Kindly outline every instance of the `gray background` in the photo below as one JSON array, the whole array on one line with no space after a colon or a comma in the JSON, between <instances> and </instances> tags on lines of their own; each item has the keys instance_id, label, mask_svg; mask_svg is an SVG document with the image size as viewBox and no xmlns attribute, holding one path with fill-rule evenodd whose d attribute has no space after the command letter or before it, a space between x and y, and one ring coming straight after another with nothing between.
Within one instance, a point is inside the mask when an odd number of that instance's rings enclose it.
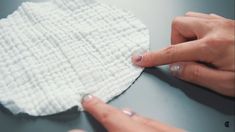
<instances>
[{"instance_id":1,"label":"gray background","mask_svg":"<svg viewBox=\"0 0 235 132\"><path fill-rule=\"evenodd\" d=\"M153 118L174 126L186 129L191 132L232 132L235 128L235 104L234 99L222 96L198 86L193 85L175 78L169 75L166 65L159 68L152 68L146 69L142 75L138 79L127 91L110 102L109 104L120 108L125 107L129 107L138 113L148 117ZM170 29L172 19L176 16L182 15L188 11L197 11L207 13L216 13L224 16L228 18L234 19L234 0L100 0L105 2L131 11L140 19L145 23L150 30L151 34L151 50L159 49L167 46L170 42ZM73 109L60 114L44 117L32 117L25 115L14 116L7 110L4 107L0 106L0 132L65 132L68 130L75 128L82 128L89 132L98 131L104 131L101 125L96 122L91 116L83 112L77 112ZM4 18L15 10L25 0L0 0L0 18ZM230 127L225 127L224 124L227 120L230 124ZM40 0L32 0L36 2Z\"/></svg>"}]
</instances>

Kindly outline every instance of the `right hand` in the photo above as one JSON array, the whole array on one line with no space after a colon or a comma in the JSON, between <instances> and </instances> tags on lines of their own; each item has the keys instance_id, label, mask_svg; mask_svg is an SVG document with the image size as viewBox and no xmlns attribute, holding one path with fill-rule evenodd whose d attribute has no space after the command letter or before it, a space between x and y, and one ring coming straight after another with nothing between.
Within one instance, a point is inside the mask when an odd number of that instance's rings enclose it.
<instances>
[{"instance_id":1,"label":"right hand","mask_svg":"<svg viewBox=\"0 0 235 132\"><path fill-rule=\"evenodd\" d=\"M108 132L185 132L184 130L177 128L172 127L170 126L148 118L135 114L132 112L128 110L122 110L122 111L107 104L103 102L103 101L96 97L91 95L86 95L83 99L82 104L86 111L89 113L95 118L106 128ZM76 129L69 131L70 132L84 132L84 131L80 129Z\"/></svg>"},{"instance_id":2,"label":"right hand","mask_svg":"<svg viewBox=\"0 0 235 132\"><path fill-rule=\"evenodd\" d=\"M234 59L235 40L234 36L235 22L234 20L230 20L214 14L207 14L191 12L187 12L185 16L175 18L172 24L172 30L171 41L172 45L166 48L159 51L155 51L132 57L132 62L136 65L143 67L148 67L157 66L165 64L171 64L170 67L172 74L179 78L199 85L204 86L212 90L227 96L235 96L235 63L234 65L235 57ZM206 64L212 65L210 66L204 64Z\"/></svg>"}]
</instances>

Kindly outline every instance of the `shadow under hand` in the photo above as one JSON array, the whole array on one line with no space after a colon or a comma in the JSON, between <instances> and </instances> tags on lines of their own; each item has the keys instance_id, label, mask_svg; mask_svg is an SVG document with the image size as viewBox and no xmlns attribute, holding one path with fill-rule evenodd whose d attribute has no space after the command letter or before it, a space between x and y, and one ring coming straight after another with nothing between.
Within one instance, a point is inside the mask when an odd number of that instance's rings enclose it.
<instances>
[{"instance_id":1,"label":"shadow under hand","mask_svg":"<svg viewBox=\"0 0 235 132\"><path fill-rule=\"evenodd\" d=\"M90 113L85 112L85 115L91 125L91 126L94 131L101 132L107 132L107 130L93 117L89 114Z\"/></svg>"},{"instance_id":2,"label":"shadow under hand","mask_svg":"<svg viewBox=\"0 0 235 132\"><path fill-rule=\"evenodd\" d=\"M225 114L234 115L235 115L235 107L234 109L235 103L235 99L231 97L226 97L207 89L200 86L194 85L190 83L180 80L174 77L167 72L159 68L151 67L153 68L147 68L143 71L149 74L151 74L163 81L167 83L173 87L181 89L187 96L199 102L215 109Z\"/></svg>"}]
</instances>

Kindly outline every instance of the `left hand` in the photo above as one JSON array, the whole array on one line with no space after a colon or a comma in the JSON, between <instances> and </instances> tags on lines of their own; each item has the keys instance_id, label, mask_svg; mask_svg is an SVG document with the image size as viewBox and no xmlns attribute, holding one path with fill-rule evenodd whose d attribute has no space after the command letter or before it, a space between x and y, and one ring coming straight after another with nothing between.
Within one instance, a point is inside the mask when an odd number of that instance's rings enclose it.
<instances>
[{"instance_id":1,"label":"left hand","mask_svg":"<svg viewBox=\"0 0 235 132\"><path fill-rule=\"evenodd\" d=\"M166 125L154 120L150 119L137 115L130 111L126 110L121 111L105 103L96 97L91 95L86 95L83 99L82 103L85 110L93 116L106 128L108 132L183 132L183 130ZM69 132L83 132L82 130L74 129L76 130L72 130Z\"/></svg>"}]
</instances>

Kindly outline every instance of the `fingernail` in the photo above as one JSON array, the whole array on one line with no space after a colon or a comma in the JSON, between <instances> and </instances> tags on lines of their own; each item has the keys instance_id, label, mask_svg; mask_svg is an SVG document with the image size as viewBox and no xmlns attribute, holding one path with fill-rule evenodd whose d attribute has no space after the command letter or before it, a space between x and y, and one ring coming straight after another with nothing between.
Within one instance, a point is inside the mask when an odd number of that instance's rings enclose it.
<instances>
[{"instance_id":1,"label":"fingernail","mask_svg":"<svg viewBox=\"0 0 235 132\"><path fill-rule=\"evenodd\" d=\"M67 131L69 132L86 132L84 130L74 129L72 130Z\"/></svg>"},{"instance_id":2,"label":"fingernail","mask_svg":"<svg viewBox=\"0 0 235 132\"><path fill-rule=\"evenodd\" d=\"M87 102L93 99L93 96L89 94L85 94L87 95L84 95L82 99L82 103Z\"/></svg>"},{"instance_id":3,"label":"fingernail","mask_svg":"<svg viewBox=\"0 0 235 132\"><path fill-rule=\"evenodd\" d=\"M140 62L142 60L143 56L141 55L133 55L132 58L134 62Z\"/></svg>"},{"instance_id":4,"label":"fingernail","mask_svg":"<svg viewBox=\"0 0 235 132\"><path fill-rule=\"evenodd\" d=\"M179 76L181 74L182 70L182 65L178 64L173 64L171 65L170 66L170 71L173 76Z\"/></svg>"},{"instance_id":5,"label":"fingernail","mask_svg":"<svg viewBox=\"0 0 235 132\"><path fill-rule=\"evenodd\" d=\"M130 117L131 117L136 114L136 113L132 111L132 110L128 108L124 108L123 110L122 108L122 112L126 115Z\"/></svg>"}]
</instances>

